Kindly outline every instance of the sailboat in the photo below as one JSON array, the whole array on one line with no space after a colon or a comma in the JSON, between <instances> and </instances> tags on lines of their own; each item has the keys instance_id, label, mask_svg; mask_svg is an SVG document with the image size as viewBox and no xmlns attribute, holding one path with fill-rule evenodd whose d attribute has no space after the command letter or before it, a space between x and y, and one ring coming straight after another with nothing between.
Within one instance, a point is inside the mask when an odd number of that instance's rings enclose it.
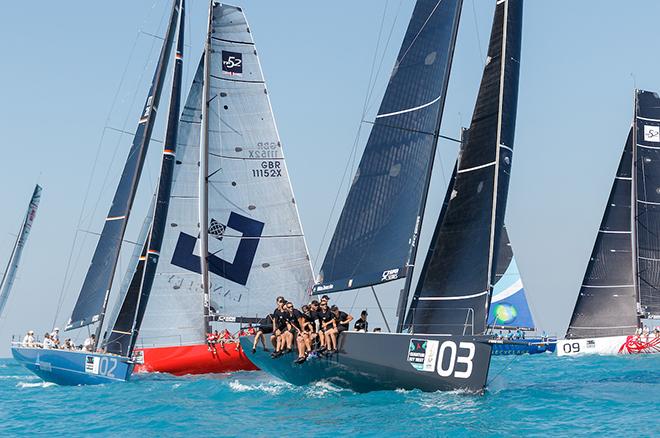
<instances>
[{"instance_id":1,"label":"sailboat","mask_svg":"<svg viewBox=\"0 0 660 438\"><path fill-rule=\"evenodd\" d=\"M46 381L64 385L97 384L118 381L128 381L133 371L132 352L149 296L146 288L131 289L122 299L121 311L111 326L110 342L106 343L103 349L98 347L120 251L154 126L177 28L178 32L171 97L161 170L153 218L140 262L143 273L140 282L149 282L149 275L157 261L164 223L158 220L166 214L168 206L161 201L169 198L174 155L170 147L176 144L181 74L184 43L184 0L174 0L166 33L157 66L145 104L141 113L136 132L108 214L80 293L66 328L70 330L96 324L95 335L87 350L67 350L56 348L43 348L39 345L12 345L12 354L17 361Z\"/></svg>"},{"instance_id":2,"label":"sailboat","mask_svg":"<svg viewBox=\"0 0 660 438\"><path fill-rule=\"evenodd\" d=\"M274 360L260 351L250 358L259 368L291 383L302 385L321 380L360 392L399 388L429 391L461 389L478 392L484 391L491 355L490 336L486 335L488 310L502 233L513 148L517 103L522 17L522 0L497 0L488 54L467 141L461 149L412 302L408 305L415 260L441 121L462 4L460 0L418 0L416 4L389 82L360 163L321 269L320 280L313 290L318 294L345 291L406 279L400 298L397 329L394 333L344 331L339 337L338 352L318 358L309 358L300 365L293 364L288 354ZM241 340L243 347L249 346L250 338Z\"/></svg>"},{"instance_id":3,"label":"sailboat","mask_svg":"<svg viewBox=\"0 0 660 438\"><path fill-rule=\"evenodd\" d=\"M41 197L42 187L37 184L34 190L24 219L18 234L9 260L0 283L0 317L1 317L9 297L16 276L23 250L27 242L37 211Z\"/></svg>"},{"instance_id":4,"label":"sailboat","mask_svg":"<svg viewBox=\"0 0 660 438\"><path fill-rule=\"evenodd\" d=\"M241 7L211 2L205 51L199 64L180 121L174 178L169 199L170 207L163 231L160 259L149 284L142 285L144 291L150 290L149 305L144 315L136 352L136 371L165 372L177 375L214 373L256 369L233 337L211 345L207 344L207 333L219 325L235 333L243 326L259 321L275 307L275 297L282 295L295 302L303 302L313 284L313 272L263 74L251 31ZM140 269L134 272L133 283L139 284Z\"/></svg>"},{"instance_id":5,"label":"sailboat","mask_svg":"<svg viewBox=\"0 0 660 438\"><path fill-rule=\"evenodd\" d=\"M494 333L499 333L493 343L492 355L535 354L550 351L554 351L557 339L537 336L531 337L509 337L509 333L518 333L533 332L535 328L534 318L528 304L522 278L518 268L511 243L505 225L500 245L500 250L498 255L496 281L493 290L488 319L488 325ZM503 330L509 332L503 334Z\"/></svg>"},{"instance_id":6,"label":"sailboat","mask_svg":"<svg viewBox=\"0 0 660 438\"><path fill-rule=\"evenodd\" d=\"M660 207L660 98L657 93L635 89L633 122L623 151L605 210L565 338L557 343L557 355L660 353L660 337L642 332L642 319L660 319Z\"/></svg>"}]
</instances>

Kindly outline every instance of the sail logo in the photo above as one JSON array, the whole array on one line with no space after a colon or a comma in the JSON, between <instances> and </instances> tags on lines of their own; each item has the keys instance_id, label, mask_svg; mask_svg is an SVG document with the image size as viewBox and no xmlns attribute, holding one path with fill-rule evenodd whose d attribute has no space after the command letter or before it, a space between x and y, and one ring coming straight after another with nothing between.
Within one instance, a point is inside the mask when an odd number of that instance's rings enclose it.
<instances>
[{"instance_id":1,"label":"sail logo","mask_svg":"<svg viewBox=\"0 0 660 438\"><path fill-rule=\"evenodd\" d=\"M222 50L222 70L224 74L232 75L241 76L243 72L242 59L242 53L228 51Z\"/></svg>"},{"instance_id":2,"label":"sail logo","mask_svg":"<svg viewBox=\"0 0 660 438\"><path fill-rule=\"evenodd\" d=\"M210 234L219 239L219 231L222 230L222 236L227 237L224 233L227 228L235 230L242 234L233 261L225 260L214 253L209 253L207 257L208 268L209 272L244 286L247 282L265 224L254 219L243 216L231 211L227 225L222 225L212 218ZM196 273L201 273L201 264L200 257L194 254L197 238L181 231L170 263L174 265ZM212 225L214 221L216 226Z\"/></svg>"},{"instance_id":3,"label":"sail logo","mask_svg":"<svg viewBox=\"0 0 660 438\"><path fill-rule=\"evenodd\" d=\"M644 125L644 141L651 142L660 142L660 127L651 125Z\"/></svg>"},{"instance_id":4,"label":"sail logo","mask_svg":"<svg viewBox=\"0 0 660 438\"><path fill-rule=\"evenodd\" d=\"M399 268L395 269L393 269L384 271L382 274L381 280L382 282L387 281L389 281L398 279L399 273Z\"/></svg>"}]
</instances>

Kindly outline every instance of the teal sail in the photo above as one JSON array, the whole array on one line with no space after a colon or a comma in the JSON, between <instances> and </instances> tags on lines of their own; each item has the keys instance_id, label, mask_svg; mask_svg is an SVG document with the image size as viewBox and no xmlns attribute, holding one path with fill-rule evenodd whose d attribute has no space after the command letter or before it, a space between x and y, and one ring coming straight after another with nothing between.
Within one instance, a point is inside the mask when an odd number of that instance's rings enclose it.
<instances>
[{"instance_id":1,"label":"teal sail","mask_svg":"<svg viewBox=\"0 0 660 438\"><path fill-rule=\"evenodd\" d=\"M488 326L497 329L511 329L534 330L534 320L527 301L523 282L511 246L507 231L505 226L497 264L496 282L493 288L488 320Z\"/></svg>"}]
</instances>

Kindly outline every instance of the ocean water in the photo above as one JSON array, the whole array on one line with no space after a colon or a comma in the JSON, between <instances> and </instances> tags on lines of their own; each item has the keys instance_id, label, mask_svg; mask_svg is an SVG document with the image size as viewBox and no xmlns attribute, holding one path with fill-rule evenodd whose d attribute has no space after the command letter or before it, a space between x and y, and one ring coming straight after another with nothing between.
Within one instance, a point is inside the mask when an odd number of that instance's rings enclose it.
<instances>
[{"instance_id":1,"label":"ocean water","mask_svg":"<svg viewBox=\"0 0 660 438\"><path fill-rule=\"evenodd\" d=\"M418 391L387 391L359 394L322 383L304 387L294 387L260 372L243 372L212 376L178 377L157 374L135 376L132 382L83 387L63 387L45 383L10 359L0 360L0 436L27 435L72 436L98 434L128 437L205 435L210 436L339 436L343 434L369 436L624 436L660 436L660 356L558 358L548 354L539 356L493 357L488 391L482 396L457 392L445 393L425 393Z\"/></svg>"}]
</instances>

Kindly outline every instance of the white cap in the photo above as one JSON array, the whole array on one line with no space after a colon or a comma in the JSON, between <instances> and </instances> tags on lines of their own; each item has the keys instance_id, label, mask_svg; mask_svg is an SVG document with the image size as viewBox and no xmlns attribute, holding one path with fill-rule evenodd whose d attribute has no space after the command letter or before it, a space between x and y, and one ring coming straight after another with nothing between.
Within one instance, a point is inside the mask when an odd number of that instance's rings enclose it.
<instances>
[{"instance_id":1,"label":"white cap","mask_svg":"<svg viewBox=\"0 0 660 438\"><path fill-rule=\"evenodd\" d=\"M57 326L56 328L55 326L54 331L56 331L56 332L60 330Z\"/></svg>"}]
</instances>

